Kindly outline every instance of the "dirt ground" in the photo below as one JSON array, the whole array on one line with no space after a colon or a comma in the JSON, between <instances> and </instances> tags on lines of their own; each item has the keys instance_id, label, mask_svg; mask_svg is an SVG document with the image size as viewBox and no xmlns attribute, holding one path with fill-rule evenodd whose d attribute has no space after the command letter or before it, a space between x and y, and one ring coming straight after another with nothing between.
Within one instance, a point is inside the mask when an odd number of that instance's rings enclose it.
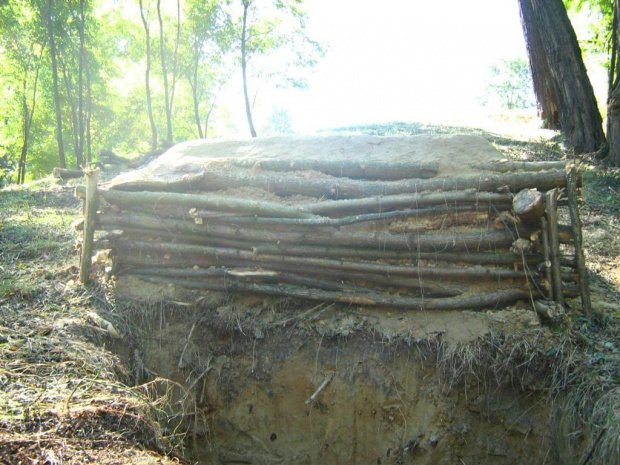
<instances>
[{"instance_id":1,"label":"dirt ground","mask_svg":"<svg viewBox=\"0 0 620 465\"><path fill-rule=\"evenodd\" d=\"M164 304L116 303L113 284L131 287L132 283L103 280L105 261L99 279L87 289L77 284L77 259L71 222L81 214L71 186L48 179L20 188L10 187L0 192L0 464L109 463L346 463L407 464L618 463L620 443L620 239L620 173L605 167L585 165L583 226L595 317L583 317L578 300L571 301L567 315L551 324L542 324L532 312L518 306L498 312L415 313L220 295L202 297L179 295ZM475 133L493 144L506 158L548 160L567 157L557 139L527 141L467 128L397 124L345 129L349 133L361 132L378 135Z\"/></svg>"}]
</instances>

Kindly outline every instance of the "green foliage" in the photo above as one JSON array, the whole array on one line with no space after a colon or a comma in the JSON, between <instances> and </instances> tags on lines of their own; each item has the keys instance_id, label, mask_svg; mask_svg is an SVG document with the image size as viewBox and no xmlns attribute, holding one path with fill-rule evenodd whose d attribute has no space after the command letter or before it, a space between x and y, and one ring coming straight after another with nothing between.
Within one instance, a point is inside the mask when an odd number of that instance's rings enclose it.
<instances>
[{"instance_id":1,"label":"green foliage","mask_svg":"<svg viewBox=\"0 0 620 465\"><path fill-rule=\"evenodd\" d=\"M511 60L503 60L497 65L493 65L490 70L491 76L487 85L487 92L483 103L487 105L499 104L502 108L509 109L520 109L533 108L535 105L535 97L533 93L532 81L530 71L527 62L521 59L515 59Z\"/></svg>"},{"instance_id":2,"label":"green foliage","mask_svg":"<svg viewBox=\"0 0 620 465\"><path fill-rule=\"evenodd\" d=\"M577 12L587 11L589 19L589 28L590 32L587 38L580 38L580 42L581 47L585 52L609 54L611 46L611 38L613 22L614 0L563 0L567 10Z\"/></svg>"},{"instance_id":3,"label":"green foliage","mask_svg":"<svg viewBox=\"0 0 620 465\"><path fill-rule=\"evenodd\" d=\"M132 156L150 150L150 126L147 112L144 74L146 65L144 30L136 0L125 2L97 0L52 0L52 29L57 51L62 128L67 165L75 166L82 149L86 158L89 147L95 160L99 149L111 149L120 154ZM32 180L47 175L59 162L49 40L46 21L48 0L2 0L0 4L0 85L4 91L0 104L0 177L5 183L15 181L21 155L25 149L25 180ZM181 0L181 31L177 45L177 1L161 1L164 32L164 56L169 66L167 74L170 86L175 88L172 118L175 142L200 136L198 125L205 134L219 127L227 127L229 109L217 107L219 89L227 82L238 68L239 44L238 15L242 0ZM249 48L252 73L272 85L303 84L303 74L295 71L315 64L322 51L319 46L308 41L304 31L306 18L301 0L252 0ZM156 0L143 0L149 16L152 44L151 84L155 122L161 135L166 124L162 69L159 64L160 48ZM28 139L24 138L24 101L33 115ZM84 6L84 52L82 57L81 41L81 6ZM83 72L80 87L80 68Z\"/></svg>"}]
</instances>

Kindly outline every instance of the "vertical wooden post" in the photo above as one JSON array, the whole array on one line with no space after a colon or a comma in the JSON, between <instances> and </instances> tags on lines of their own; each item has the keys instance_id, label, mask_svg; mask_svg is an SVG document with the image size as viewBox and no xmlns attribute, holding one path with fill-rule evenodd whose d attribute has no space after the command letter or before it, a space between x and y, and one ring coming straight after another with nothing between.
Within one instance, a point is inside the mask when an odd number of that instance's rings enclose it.
<instances>
[{"instance_id":1,"label":"vertical wooden post","mask_svg":"<svg viewBox=\"0 0 620 465\"><path fill-rule=\"evenodd\" d=\"M572 229L574 238L575 255L575 259L578 275L578 283L581 296L582 308L584 314L589 314L592 312L589 288L589 280L583 252L582 229L582 225L578 208L577 177L576 168L572 166L567 175L567 185L568 203Z\"/></svg>"},{"instance_id":2,"label":"vertical wooden post","mask_svg":"<svg viewBox=\"0 0 620 465\"><path fill-rule=\"evenodd\" d=\"M553 287L553 282L551 268L551 261L549 239L549 233L547 225L547 221L545 217L541 217L541 221L542 247L543 253L545 278L549 286L548 295L547 295L549 299L554 300Z\"/></svg>"},{"instance_id":3,"label":"vertical wooden post","mask_svg":"<svg viewBox=\"0 0 620 465\"><path fill-rule=\"evenodd\" d=\"M80 261L80 270L79 279L82 284L87 284L89 280L93 244L94 240L95 221L98 204L98 195L97 186L99 169L91 170L87 168L84 172L86 179L86 192L84 213L85 217L82 246Z\"/></svg>"},{"instance_id":4,"label":"vertical wooden post","mask_svg":"<svg viewBox=\"0 0 620 465\"><path fill-rule=\"evenodd\" d=\"M564 307L564 298L562 286L559 243L557 213L557 199L558 193L557 189L552 189L546 193L545 199L546 215L550 246L552 287L555 302Z\"/></svg>"}]
</instances>

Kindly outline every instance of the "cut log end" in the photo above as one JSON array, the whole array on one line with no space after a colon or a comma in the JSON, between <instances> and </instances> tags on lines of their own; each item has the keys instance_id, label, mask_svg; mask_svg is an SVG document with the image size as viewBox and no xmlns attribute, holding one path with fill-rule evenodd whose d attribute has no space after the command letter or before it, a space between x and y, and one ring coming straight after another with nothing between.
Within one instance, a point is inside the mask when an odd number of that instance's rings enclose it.
<instances>
[{"instance_id":1,"label":"cut log end","mask_svg":"<svg viewBox=\"0 0 620 465\"><path fill-rule=\"evenodd\" d=\"M542 193L535 189L524 189L515 196L513 200L513 207L515 214L523 224L538 224L544 213L544 202Z\"/></svg>"}]
</instances>

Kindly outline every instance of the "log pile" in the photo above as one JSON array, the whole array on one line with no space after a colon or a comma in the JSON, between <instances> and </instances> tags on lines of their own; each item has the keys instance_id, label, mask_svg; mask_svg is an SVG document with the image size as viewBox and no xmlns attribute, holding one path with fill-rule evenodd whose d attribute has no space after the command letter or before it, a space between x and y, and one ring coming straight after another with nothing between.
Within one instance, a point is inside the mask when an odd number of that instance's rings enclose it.
<instances>
[{"instance_id":1,"label":"log pile","mask_svg":"<svg viewBox=\"0 0 620 465\"><path fill-rule=\"evenodd\" d=\"M442 176L442 162L400 159L396 161L318 158L268 158L257 161L239 156L201 164L201 171L168 177L166 181L154 174L97 187L97 176L86 176L90 184L75 191L88 205L85 221L81 278L87 282L91 249L110 249L117 280L127 274L149 283L171 284L194 290L252 294L336 302L358 305L431 310L501 308L519 301L529 302L542 316L550 316L564 304L564 298L582 295L584 311L588 311L587 279L581 246L581 230L577 200L580 178L574 167L554 162L471 162L462 175ZM558 208L570 207L570 224L559 224Z\"/></svg>"}]
</instances>

